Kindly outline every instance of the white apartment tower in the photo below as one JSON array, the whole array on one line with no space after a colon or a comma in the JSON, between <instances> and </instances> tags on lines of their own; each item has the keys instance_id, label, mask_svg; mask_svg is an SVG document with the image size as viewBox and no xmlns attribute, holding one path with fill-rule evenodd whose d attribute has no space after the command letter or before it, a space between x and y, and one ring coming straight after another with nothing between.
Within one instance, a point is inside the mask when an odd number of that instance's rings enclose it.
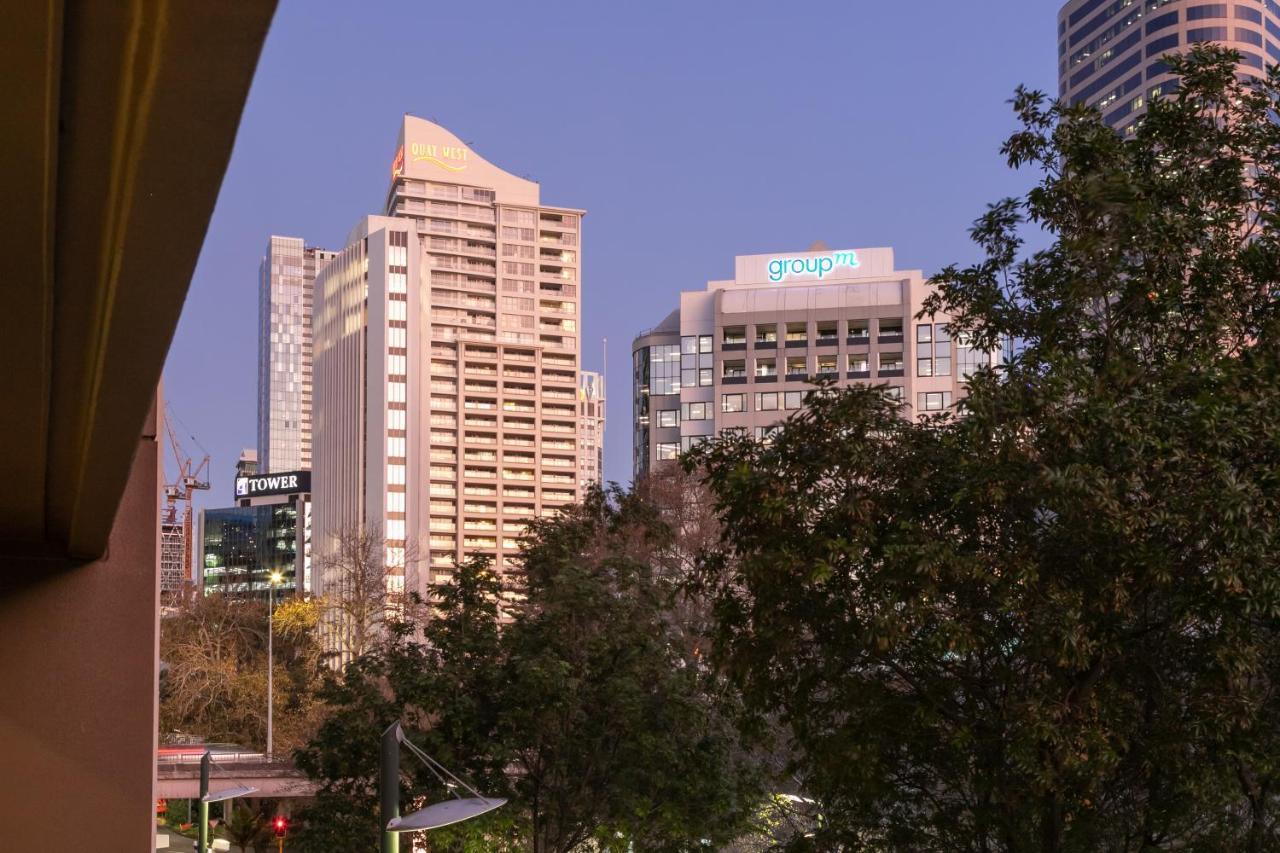
<instances>
[{"instance_id":1,"label":"white apartment tower","mask_svg":"<svg viewBox=\"0 0 1280 853\"><path fill-rule=\"evenodd\" d=\"M311 469L312 417L312 310L314 281L318 271L337 253L304 245L302 238L272 235L259 266L258 453L263 474Z\"/></svg>"},{"instance_id":2,"label":"white apartment tower","mask_svg":"<svg viewBox=\"0 0 1280 853\"><path fill-rule=\"evenodd\" d=\"M316 289L314 548L322 556L336 531L358 527L383 530L393 574L388 588L425 593L427 584L447 578L456 560L466 555L490 555L496 567L512 567L520 536L529 520L554 513L578 498L578 374L580 346L580 224L584 211L542 205L537 184L510 174L485 161L447 129L406 115L393 161L385 216L368 216L353 229L346 246L318 277ZM315 590L323 594L324 578L316 577Z\"/></svg>"},{"instance_id":3,"label":"white apartment tower","mask_svg":"<svg viewBox=\"0 0 1280 853\"><path fill-rule=\"evenodd\" d=\"M596 372L582 371L580 375L578 400L579 404L579 485L584 490L594 484L603 484L603 460L605 429L605 390L604 375Z\"/></svg>"}]
</instances>

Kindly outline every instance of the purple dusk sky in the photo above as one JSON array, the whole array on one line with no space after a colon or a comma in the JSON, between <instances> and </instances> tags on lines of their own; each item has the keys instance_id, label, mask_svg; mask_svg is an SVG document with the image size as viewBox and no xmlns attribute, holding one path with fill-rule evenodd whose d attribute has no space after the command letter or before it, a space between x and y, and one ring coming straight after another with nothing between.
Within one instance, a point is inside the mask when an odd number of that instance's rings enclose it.
<instances>
[{"instance_id":1,"label":"purple dusk sky","mask_svg":"<svg viewBox=\"0 0 1280 853\"><path fill-rule=\"evenodd\" d=\"M382 210L400 117L405 111L439 122L500 168L540 181L544 203L584 208L582 353L584 369L600 370L608 338L606 477L624 483L631 479L630 340L676 307L678 293L732 275L734 255L804 249L817 239L841 248L893 246L899 268L933 271L977 257L966 232L987 203L1021 190L1032 177L1008 171L997 149L1014 125L1007 101L1019 82L1052 93L1056 86L1056 0L790 0L653 0L649 2L338 2L334 0L283 0L268 38L165 372L165 389L190 452L199 455L190 433L211 453L213 490L198 501L207 507L231 504L233 467L240 450L256 443L257 271L269 234L301 236L310 244L337 249L358 217Z\"/></svg>"}]
</instances>

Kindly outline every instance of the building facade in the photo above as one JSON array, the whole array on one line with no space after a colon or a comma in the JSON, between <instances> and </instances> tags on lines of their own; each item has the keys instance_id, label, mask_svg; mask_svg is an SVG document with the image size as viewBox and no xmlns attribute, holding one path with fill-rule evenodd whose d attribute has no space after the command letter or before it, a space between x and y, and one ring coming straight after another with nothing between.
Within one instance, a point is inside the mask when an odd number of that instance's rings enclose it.
<instances>
[{"instance_id":1,"label":"building facade","mask_svg":"<svg viewBox=\"0 0 1280 853\"><path fill-rule=\"evenodd\" d=\"M578 496L577 400L580 345L581 210L543 206L538 185L494 167L443 127L406 115L394 155L385 216L369 216L355 226L345 247L319 275L316 287L315 547L318 556L333 548L340 531L381 530L387 541L388 590L426 592L427 585L450 575L456 559L471 554L489 555L498 567L510 567L526 523L574 502ZM323 593L324 577L316 577L316 590Z\"/></svg>"},{"instance_id":2,"label":"building facade","mask_svg":"<svg viewBox=\"0 0 1280 853\"><path fill-rule=\"evenodd\" d=\"M327 250L306 246L301 238L272 235L259 270L258 449L261 470L268 472L299 470L311 468L312 369L313 348L312 337L313 291L316 274L336 253Z\"/></svg>"},{"instance_id":3,"label":"building facade","mask_svg":"<svg viewBox=\"0 0 1280 853\"><path fill-rule=\"evenodd\" d=\"M892 248L831 251L817 244L806 252L737 256L734 279L709 282L705 290L681 292L680 305L656 327L640 334L633 343L633 467L637 477L702 441L732 428L763 439L793 412L801 408L816 379L832 380L839 386L861 383L886 386L886 393L904 402L907 414L928 414L950 409L963 394L963 379L990 360L988 354L952 339L945 315L915 320L930 290L919 270L896 270Z\"/></svg>"},{"instance_id":4,"label":"building facade","mask_svg":"<svg viewBox=\"0 0 1280 853\"><path fill-rule=\"evenodd\" d=\"M309 471L295 471L275 474L242 473L237 476L235 489L236 505L232 507L205 509L200 512L197 539L199 547L197 564L202 574L202 589L205 594L219 593L240 597L268 598L272 574L279 573L283 580L274 586L277 599L311 591L310 542L310 488Z\"/></svg>"},{"instance_id":5,"label":"building facade","mask_svg":"<svg viewBox=\"0 0 1280 853\"><path fill-rule=\"evenodd\" d=\"M605 425L605 382L603 374L589 371L582 371L579 376L578 410L579 448L579 486L583 491L595 484L603 484Z\"/></svg>"},{"instance_id":6,"label":"building facade","mask_svg":"<svg viewBox=\"0 0 1280 853\"><path fill-rule=\"evenodd\" d=\"M1176 90L1177 82L1160 57L1170 53L1184 52L1197 42L1216 42L1241 52L1240 72L1262 77L1266 65L1280 62L1280 3L1275 0L1234 0L1230 2L1204 2L1200 0L1072 0L1061 7L1058 18L1059 95L1073 105L1082 103L1098 108L1107 124L1126 135L1133 135L1150 100Z\"/></svg>"}]
</instances>

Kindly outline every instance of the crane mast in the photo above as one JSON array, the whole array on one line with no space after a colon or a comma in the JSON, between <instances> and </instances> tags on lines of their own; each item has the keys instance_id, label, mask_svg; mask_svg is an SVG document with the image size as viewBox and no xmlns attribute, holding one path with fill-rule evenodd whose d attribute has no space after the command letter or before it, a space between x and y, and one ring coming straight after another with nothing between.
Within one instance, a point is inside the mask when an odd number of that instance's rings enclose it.
<instances>
[{"instance_id":1,"label":"crane mast","mask_svg":"<svg viewBox=\"0 0 1280 853\"><path fill-rule=\"evenodd\" d=\"M206 451L198 464L184 449L175 432L173 411L167 405L164 419L168 441L177 470L176 478L165 483L164 490L165 503L161 516L161 595L165 603L171 603L189 589L188 585L194 582L193 570L193 507L192 500L194 491L211 489L208 479L210 456Z\"/></svg>"}]
</instances>

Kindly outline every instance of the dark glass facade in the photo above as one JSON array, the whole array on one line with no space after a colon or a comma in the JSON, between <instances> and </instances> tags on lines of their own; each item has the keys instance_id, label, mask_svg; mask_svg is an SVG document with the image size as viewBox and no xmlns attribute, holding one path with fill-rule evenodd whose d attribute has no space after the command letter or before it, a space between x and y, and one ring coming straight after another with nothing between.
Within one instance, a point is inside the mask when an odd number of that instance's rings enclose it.
<instances>
[{"instance_id":1,"label":"dark glass facade","mask_svg":"<svg viewBox=\"0 0 1280 853\"><path fill-rule=\"evenodd\" d=\"M280 572L284 579L276 588L276 598L291 596L296 592L298 557L298 512L296 503L289 503L204 510L203 516L203 575L206 594L216 592L239 596L264 598L268 597L269 579L272 572Z\"/></svg>"}]
</instances>

